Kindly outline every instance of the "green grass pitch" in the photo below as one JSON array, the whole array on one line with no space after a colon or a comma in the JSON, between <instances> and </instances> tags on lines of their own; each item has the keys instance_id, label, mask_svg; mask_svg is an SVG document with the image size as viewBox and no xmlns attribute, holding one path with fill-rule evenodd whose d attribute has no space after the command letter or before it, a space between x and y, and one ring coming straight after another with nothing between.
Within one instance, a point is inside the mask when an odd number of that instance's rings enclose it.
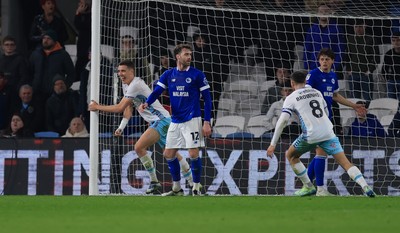
<instances>
[{"instance_id":1,"label":"green grass pitch","mask_svg":"<svg viewBox=\"0 0 400 233\"><path fill-rule=\"evenodd\" d=\"M355 233L375 233L398 232L400 228L400 197L379 197L373 198L361 197L304 197L266 196L223 196L181 197L138 196L11 196L0 196L0 232L61 233L74 233L79 232L92 233L106 232L110 233L121 232L171 232L178 233L182 232L195 233L199 232L206 233L211 232L226 233L243 232L241 233L260 232L274 233L289 232L344 233L348 232Z\"/></svg>"}]
</instances>

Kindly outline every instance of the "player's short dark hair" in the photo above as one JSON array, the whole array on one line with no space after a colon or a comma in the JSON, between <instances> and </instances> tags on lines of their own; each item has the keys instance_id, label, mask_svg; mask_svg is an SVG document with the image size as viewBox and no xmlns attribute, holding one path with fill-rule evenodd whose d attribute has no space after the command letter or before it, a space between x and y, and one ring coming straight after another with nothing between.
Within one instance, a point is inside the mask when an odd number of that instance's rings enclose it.
<instances>
[{"instance_id":1,"label":"player's short dark hair","mask_svg":"<svg viewBox=\"0 0 400 233\"><path fill-rule=\"evenodd\" d=\"M174 56L176 59L176 55L180 53L182 50L183 49L187 49L191 51L193 51L193 49L191 45L189 44L178 44L174 49Z\"/></svg>"},{"instance_id":2,"label":"player's short dark hair","mask_svg":"<svg viewBox=\"0 0 400 233\"><path fill-rule=\"evenodd\" d=\"M135 65L133 61L129 60L124 60L120 62L119 65L122 66L128 66L126 67L130 68L134 70L135 69Z\"/></svg>"},{"instance_id":3,"label":"player's short dark hair","mask_svg":"<svg viewBox=\"0 0 400 233\"><path fill-rule=\"evenodd\" d=\"M328 48L323 48L319 51L318 55L318 59L322 56L327 56L333 60L334 60L335 56L335 55L332 49Z\"/></svg>"},{"instance_id":4,"label":"player's short dark hair","mask_svg":"<svg viewBox=\"0 0 400 233\"><path fill-rule=\"evenodd\" d=\"M297 72L292 73L290 77L292 81L293 80L296 83L305 83L306 81L306 74L304 72L300 71L295 71Z\"/></svg>"}]
</instances>

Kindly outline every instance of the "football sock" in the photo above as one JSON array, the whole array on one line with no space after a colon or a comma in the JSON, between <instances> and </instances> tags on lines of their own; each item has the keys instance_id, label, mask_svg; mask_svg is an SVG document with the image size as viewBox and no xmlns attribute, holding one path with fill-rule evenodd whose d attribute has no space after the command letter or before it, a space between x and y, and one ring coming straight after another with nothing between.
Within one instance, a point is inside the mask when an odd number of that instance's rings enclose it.
<instances>
[{"instance_id":1,"label":"football sock","mask_svg":"<svg viewBox=\"0 0 400 233\"><path fill-rule=\"evenodd\" d=\"M191 167L193 179L193 183L200 183L202 167L202 163L200 157L196 157L198 158L191 158Z\"/></svg>"},{"instance_id":2,"label":"football sock","mask_svg":"<svg viewBox=\"0 0 400 233\"><path fill-rule=\"evenodd\" d=\"M158 180L156 174L156 170L155 170L153 161L150 154L148 153L144 156L140 157L140 160L143 165L147 171L148 171L150 176L151 182L158 182Z\"/></svg>"},{"instance_id":3,"label":"football sock","mask_svg":"<svg viewBox=\"0 0 400 233\"><path fill-rule=\"evenodd\" d=\"M167 163L172 177L173 181L180 181L181 178L180 173L180 167L178 159L175 157L176 158L168 159L167 158Z\"/></svg>"},{"instance_id":4,"label":"football sock","mask_svg":"<svg viewBox=\"0 0 400 233\"><path fill-rule=\"evenodd\" d=\"M325 166L325 162L327 157L322 155L316 155L314 158L315 161L314 168L316 183L317 186L323 186L324 184L324 178Z\"/></svg>"},{"instance_id":5,"label":"football sock","mask_svg":"<svg viewBox=\"0 0 400 233\"><path fill-rule=\"evenodd\" d=\"M292 164L292 168L297 177L302 181L302 183L308 187L312 187L313 185L310 180L307 174L307 170L302 162L300 162L293 165Z\"/></svg>"},{"instance_id":6,"label":"football sock","mask_svg":"<svg viewBox=\"0 0 400 233\"><path fill-rule=\"evenodd\" d=\"M353 167L349 168L347 172L350 177L358 184L364 189L368 185L365 180L361 172L356 166L351 166Z\"/></svg>"},{"instance_id":7,"label":"football sock","mask_svg":"<svg viewBox=\"0 0 400 233\"><path fill-rule=\"evenodd\" d=\"M193 190L200 190L200 183L194 183Z\"/></svg>"},{"instance_id":8,"label":"football sock","mask_svg":"<svg viewBox=\"0 0 400 233\"><path fill-rule=\"evenodd\" d=\"M177 192L181 190L182 189L181 186L180 181L173 181L172 191Z\"/></svg>"},{"instance_id":9,"label":"football sock","mask_svg":"<svg viewBox=\"0 0 400 233\"><path fill-rule=\"evenodd\" d=\"M315 157L314 157L309 164L307 171L308 176L311 181L313 181L315 177L315 172L314 168L315 162Z\"/></svg>"},{"instance_id":10,"label":"football sock","mask_svg":"<svg viewBox=\"0 0 400 233\"><path fill-rule=\"evenodd\" d=\"M181 169L182 176L186 179L191 187L193 186L193 183L192 172L188 163L183 157L181 161L179 161Z\"/></svg>"}]
</instances>

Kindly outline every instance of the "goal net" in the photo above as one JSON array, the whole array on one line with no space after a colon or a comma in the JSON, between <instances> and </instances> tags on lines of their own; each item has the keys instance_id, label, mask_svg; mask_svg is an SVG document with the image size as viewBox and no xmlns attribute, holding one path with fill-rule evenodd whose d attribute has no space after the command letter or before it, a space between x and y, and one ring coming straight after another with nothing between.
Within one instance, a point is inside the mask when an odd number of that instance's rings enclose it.
<instances>
[{"instance_id":1,"label":"goal net","mask_svg":"<svg viewBox=\"0 0 400 233\"><path fill-rule=\"evenodd\" d=\"M231 1L205 1L139 1L101 0L100 38L102 55L109 59L111 68L115 69L122 59L132 59L136 65L136 76L141 76L151 88L165 69L175 66L172 51L177 43L190 43L194 47L192 65L205 73L210 84L213 100L213 136L207 140L207 147L201 150L203 169L202 185L206 194L249 195L292 195L301 185L284 156L285 151L301 131L293 118L291 124L285 128L274 158L267 158L265 150L269 144L282 104L281 100L288 92L283 80L295 71L307 72L318 67L317 55L320 48L329 47L335 52L334 70L338 76L339 93L354 102L365 100L369 105L369 113L375 115L382 125L384 136L379 131L370 128L362 130L369 136L359 136L352 125L356 118L355 110L339 104L334 106L335 130L349 159L360 168L369 184L378 195L400 195L400 154L396 149L400 141L395 137L385 137L390 131L390 125L399 108L395 90L388 83L395 83L396 76L392 73L399 70L399 58L384 60L385 54L394 47L399 27L400 4L389 1L348 1L344 0L308 1ZM117 129L123 114L117 114L99 119L99 192L103 194L118 193L143 195L150 182L149 177L133 149L133 145L148 126L135 111L122 138L112 137L112 132ZM359 195L363 192L348 176L342 168L330 156L326 165L325 182L330 192L340 195ZM148 149L153 154L158 177L165 191L170 191L172 184L168 168L162 156L162 149L156 146ZM109 95L116 104L122 97L121 84L116 74L106 82L100 82L100 98ZM302 156L302 160L306 166L314 155L313 151ZM183 190L188 193L189 187L182 178ZM168 105L168 100L165 96L160 99L163 104ZM109 94L102 92L102 88L110 88ZM188 159L188 153L182 149L181 154Z\"/></svg>"}]
</instances>

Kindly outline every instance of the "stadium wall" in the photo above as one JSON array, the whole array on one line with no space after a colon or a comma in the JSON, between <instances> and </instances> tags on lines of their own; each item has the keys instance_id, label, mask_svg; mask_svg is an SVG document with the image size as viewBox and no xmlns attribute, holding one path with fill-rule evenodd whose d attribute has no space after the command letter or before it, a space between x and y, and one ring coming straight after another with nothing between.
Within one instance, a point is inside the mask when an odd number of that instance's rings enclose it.
<instances>
[{"instance_id":1,"label":"stadium wall","mask_svg":"<svg viewBox=\"0 0 400 233\"><path fill-rule=\"evenodd\" d=\"M88 195L89 156L89 139L63 139L0 139L0 192L5 195ZM208 195L222 194L235 195L290 195L301 186L284 157L284 152L290 144L291 139L284 139L277 149L275 159L266 158L265 151L270 139L251 140L252 142L244 140L209 139L207 153L201 152L205 176L202 182ZM345 151L354 164L360 167L368 183L372 185L378 194L400 196L400 150L392 150L399 144L400 140L387 138L377 140L342 138L345 146ZM146 172L140 164L134 152L120 150L124 140L106 139L115 141L110 148L101 148L99 194L122 193L133 195L143 195L150 182ZM358 195L362 193L355 183L351 181L346 173L330 158L325 175L330 192L342 195ZM155 161L159 175L166 191L170 190L171 183L168 168L160 154L161 148L155 148L157 155ZM122 170L120 177L112 177L112 169ZM308 163L310 153L302 156L304 162ZM117 159L120 163L111 163L112 159ZM109 164L120 164L118 168L113 167ZM187 157L187 152L182 151L183 155Z\"/></svg>"}]
</instances>

